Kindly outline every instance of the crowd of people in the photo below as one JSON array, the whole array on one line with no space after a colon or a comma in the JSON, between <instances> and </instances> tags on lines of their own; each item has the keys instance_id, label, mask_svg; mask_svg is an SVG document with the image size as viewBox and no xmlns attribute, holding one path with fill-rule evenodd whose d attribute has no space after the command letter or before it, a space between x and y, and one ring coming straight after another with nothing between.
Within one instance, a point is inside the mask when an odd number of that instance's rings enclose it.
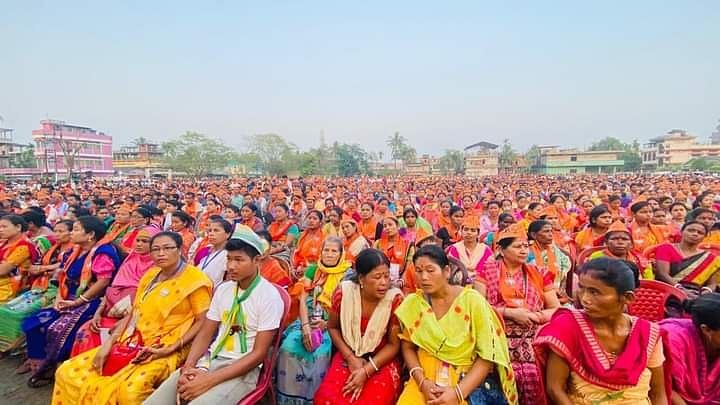
<instances>
[{"instance_id":1,"label":"crowd of people","mask_svg":"<svg viewBox=\"0 0 720 405\"><path fill-rule=\"evenodd\" d=\"M280 404L563 404L720 404L720 216L720 177L677 175L579 175L575 176L505 175L476 179L460 177L248 178L199 181L87 181L77 184L11 183L0 188L0 356L20 360L16 372L27 375L29 388L53 385L52 404L233 404L260 390ZM643 279L663 286L673 296L658 308L665 318L657 322L632 312Z\"/></svg>"}]
</instances>

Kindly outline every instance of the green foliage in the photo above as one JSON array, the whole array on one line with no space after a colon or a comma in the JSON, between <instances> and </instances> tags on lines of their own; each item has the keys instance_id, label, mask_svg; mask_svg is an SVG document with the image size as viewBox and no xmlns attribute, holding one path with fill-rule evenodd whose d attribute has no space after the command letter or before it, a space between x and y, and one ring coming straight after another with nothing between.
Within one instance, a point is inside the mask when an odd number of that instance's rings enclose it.
<instances>
[{"instance_id":1,"label":"green foliage","mask_svg":"<svg viewBox=\"0 0 720 405\"><path fill-rule=\"evenodd\" d=\"M254 153L259 158L259 167L262 172L271 175L279 175L286 174L292 167L292 163L297 161L297 147L276 134L257 134L251 136L246 139L250 153Z\"/></svg>"},{"instance_id":2,"label":"green foliage","mask_svg":"<svg viewBox=\"0 0 720 405\"><path fill-rule=\"evenodd\" d=\"M367 174L370 172L369 165L369 154L357 144L343 144L334 144L336 161L337 163L338 175L343 176L351 176L363 174Z\"/></svg>"},{"instance_id":3,"label":"green foliage","mask_svg":"<svg viewBox=\"0 0 720 405\"><path fill-rule=\"evenodd\" d=\"M440 159L440 166L444 174L463 174L465 169L464 165L464 161L465 161L463 152L456 150L445 150L444 155Z\"/></svg>"},{"instance_id":4,"label":"green foliage","mask_svg":"<svg viewBox=\"0 0 720 405\"><path fill-rule=\"evenodd\" d=\"M34 144L29 143L27 149L18 154L11 157L9 164L11 168L37 168L37 162L34 153Z\"/></svg>"},{"instance_id":5,"label":"green foliage","mask_svg":"<svg viewBox=\"0 0 720 405\"><path fill-rule=\"evenodd\" d=\"M536 162L540 155L540 151L539 146L534 144L529 149L525 154L525 158L528 162L529 165L532 166L536 165Z\"/></svg>"},{"instance_id":6,"label":"green foliage","mask_svg":"<svg viewBox=\"0 0 720 405\"><path fill-rule=\"evenodd\" d=\"M642 165L642 160L638 152L630 150L627 150L620 154L620 158L624 161L623 171L639 171Z\"/></svg>"},{"instance_id":7,"label":"green foliage","mask_svg":"<svg viewBox=\"0 0 720 405\"><path fill-rule=\"evenodd\" d=\"M165 162L167 166L175 170L183 172L195 178L200 178L211 174L225 168L233 161L239 161L239 156L236 152L217 140L210 138L203 134L188 131L176 139L163 144L163 149L165 153Z\"/></svg>"},{"instance_id":8,"label":"green foliage","mask_svg":"<svg viewBox=\"0 0 720 405\"><path fill-rule=\"evenodd\" d=\"M500 168L507 168L511 167L517 156L516 152L513 149L508 138L503 140L503 144L498 156L498 160Z\"/></svg>"},{"instance_id":9,"label":"green foliage","mask_svg":"<svg viewBox=\"0 0 720 405\"><path fill-rule=\"evenodd\" d=\"M623 171L639 171L642 165L642 160L639 154L640 144L636 139L631 143L624 143L620 140L614 137L606 137L592 144L589 149L591 151L623 151L618 157L624 161Z\"/></svg>"},{"instance_id":10,"label":"green foliage","mask_svg":"<svg viewBox=\"0 0 720 405\"><path fill-rule=\"evenodd\" d=\"M397 161L410 162L415 160L417 154L415 148L409 145L407 139L399 134L399 132L396 132L386 140L386 144L390 147L391 151L391 157L396 163L397 168Z\"/></svg>"},{"instance_id":11,"label":"green foliage","mask_svg":"<svg viewBox=\"0 0 720 405\"><path fill-rule=\"evenodd\" d=\"M632 147L632 146L624 143L618 139L614 137L607 137L593 143L588 150L593 151L614 151L625 150Z\"/></svg>"}]
</instances>

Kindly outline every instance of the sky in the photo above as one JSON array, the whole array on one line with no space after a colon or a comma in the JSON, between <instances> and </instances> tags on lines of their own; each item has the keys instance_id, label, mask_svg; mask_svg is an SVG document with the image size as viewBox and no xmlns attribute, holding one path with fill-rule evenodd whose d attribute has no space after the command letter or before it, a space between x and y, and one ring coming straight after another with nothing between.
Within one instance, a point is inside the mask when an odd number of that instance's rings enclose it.
<instances>
[{"instance_id":1,"label":"sky","mask_svg":"<svg viewBox=\"0 0 720 405\"><path fill-rule=\"evenodd\" d=\"M276 1L254 2L228 1L122 1L0 1L0 114L4 119L0 126L14 128L16 140L27 141L41 119L50 118L99 129L113 136L116 148L141 136L161 143L189 130L205 133L231 146L244 147L244 136L275 132L304 149L318 145L322 133L327 142L359 143L369 151L389 152L385 140L398 130L419 152L440 155L447 149L459 149L482 140L500 144L506 137L520 152L533 144L553 144L583 148L606 136L642 142L676 128L686 129L705 141L715 129L720 115L720 1L525 1L503 2L463 1Z\"/></svg>"}]
</instances>

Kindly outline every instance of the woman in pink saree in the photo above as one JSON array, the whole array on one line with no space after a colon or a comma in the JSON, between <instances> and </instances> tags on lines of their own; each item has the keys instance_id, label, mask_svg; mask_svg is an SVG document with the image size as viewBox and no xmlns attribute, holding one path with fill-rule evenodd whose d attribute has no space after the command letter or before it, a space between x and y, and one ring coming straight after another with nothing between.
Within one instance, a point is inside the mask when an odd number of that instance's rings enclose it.
<instances>
[{"instance_id":1,"label":"woman in pink saree","mask_svg":"<svg viewBox=\"0 0 720 405\"><path fill-rule=\"evenodd\" d=\"M685 302L685 310L691 314L692 319L673 318L665 319L660 322L661 333L667 358L665 364L666 385L671 389L671 404L704 405L720 405L720 315L720 293L707 293L694 300Z\"/></svg>"}]
</instances>

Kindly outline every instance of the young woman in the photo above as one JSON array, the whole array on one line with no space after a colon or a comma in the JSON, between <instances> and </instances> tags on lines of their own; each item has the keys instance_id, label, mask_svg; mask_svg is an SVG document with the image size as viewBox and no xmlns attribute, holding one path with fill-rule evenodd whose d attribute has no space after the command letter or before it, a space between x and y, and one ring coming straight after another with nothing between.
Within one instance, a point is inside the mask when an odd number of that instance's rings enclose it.
<instances>
[{"instance_id":1,"label":"young woman","mask_svg":"<svg viewBox=\"0 0 720 405\"><path fill-rule=\"evenodd\" d=\"M702 295L695 300L687 301L685 305L686 312L691 315L691 319L671 318L660 321L660 327L666 358L664 369L666 380L672 390L671 403L676 404L697 405L716 404L720 399L720 363L718 359L720 352L720 297L720 293L711 293Z\"/></svg>"},{"instance_id":2,"label":"young woman","mask_svg":"<svg viewBox=\"0 0 720 405\"><path fill-rule=\"evenodd\" d=\"M132 307L132 302L135 297L139 281L154 264L150 252L150 239L161 231L157 227L149 226L141 230L135 239L135 245L118 270L94 314L92 319L83 325L78 332L72 349L71 356L75 356L81 353L102 345L101 331L105 333L114 327L119 320L125 317Z\"/></svg>"},{"instance_id":3,"label":"young woman","mask_svg":"<svg viewBox=\"0 0 720 405\"><path fill-rule=\"evenodd\" d=\"M196 237L193 231L194 219L184 211L176 211L172 213L171 222L171 230L180 235L183 241L181 252L184 258L188 258L189 251Z\"/></svg>"},{"instance_id":4,"label":"young woman","mask_svg":"<svg viewBox=\"0 0 720 405\"><path fill-rule=\"evenodd\" d=\"M633 220L629 227L634 241L634 248L637 252L642 254L648 247L664 243L668 238L667 230L663 227L651 224L653 212L648 202L642 201L632 205L630 208L633 216Z\"/></svg>"},{"instance_id":5,"label":"young woman","mask_svg":"<svg viewBox=\"0 0 720 405\"><path fill-rule=\"evenodd\" d=\"M252 203L245 203L240 210L240 221L243 225L247 226L254 231L257 232L261 231L265 229L264 225L262 221L256 214L257 210L256 206Z\"/></svg>"},{"instance_id":6,"label":"young woman","mask_svg":"<svg viewBox=\"0 0 720 405\"><path fill-rule=\"evenodd\" d=\"M220 217L216 216L208 221L206 236L208 240L208 245L198 250L195 254L193 264L196 266L212 280L215 288L224 281L226 266L227 262L226 257L225 244L233 232L232 225Z\"/></svg>"},{"instance_id":7,"label":"young woman","mask_svg":"<svg viewBox=\"0 0 720 405\"><path fill-rule=\"evenodd\" d=\"M466 267L470 279L475 281L477 272L484 267L485 261L489 260L493 260L492 250L486 245L479 242L479 232L481 225L478 216L465 216L460 231L463 239L451 245L447 248L447 255L458 260Z\"/></svg>"},{"instance_id":8,"label":"young woman","mask_svg":"<svg viewBox=\"0 0 720 405\"><path fill-rule=\"evenodd\" d=\"M571 258L556 244L553 237L554 233L553 225L549 222L541 219L530 224L528 232L530 243L530 251L527 262L547 271L551 276L561 304L566 304L569 300L567 292L567 278L572 266Z\"/></svg>"},{"instance_id":9,"label":"young woman","mask_svg":"<svg viewBox=\"0 0 720 405\"><path fill-rule=\"evenodd\" d=\"M219 201L213 198L206 198L206 204L204 209L199 219L197 229L200 232L204 232L208 226L211 216L220 215L222 212L222 207Z\"/></svg>"},{"instance_id":10,"label":"young woman","mask_svg":"<svg viewBox=\"0 0 720 405\"><path fill-rule=\"evenodd\" d=\"M343 242L347 260L351 263L355 264L355 259L363 250L367 249L370 245L364 237L358 230L358 224L353 218L346 218L341 221L341 225L344 237Z\"/></svg>"},{"instance_id":11,"label":"young woman","mask_svg":"<svg viewBox=\"0 0 720 405\"><path fill-rule=\"evenodd\" d=\"M608 257L627 261L634 264L641 273L643 274L648 265L647 260L642 256L633 251L633 244L630 232L624 224L619 221L615 221L610 227L604 238L604 242L605 248L599 251L593 253L590 257L592 259L603 257ZM651 268L649 273L652 273Z\"/></svg>"},{"instance_id":12,"label":"young woman","mask_svg":"<svg viewBox=\"0 0 720 405\"><path fill-rule=\"evenodd\" d=\"M400 342L398 338L399 324L393 313L402 300L402 291L390 286L389 262L382 252L375 249L365 249L357 258L355 269L355 276L352 281L343 281L334 293L328 321L328 330L336 351L326 375L316 393L314 400L315 404L329 405L357 403L394 404L400 389L400 376L401 367L398 357Z\"/></svg>"},{"instance_id":13,"label":"young woman","mask_svg":"<svg viewBox=\"0 0 720 405\"><path fill-rule=\"evenodd\" d=\"M428 245L419 249L413 258L418 283L423 289L408 296L395 312L401 324L402 353L410 378L396 404L411 405L426 403L451 404L518 404L518 397L510 366L507 341L502 332L502 323L486 300L475 290L449 284L450 270L450 261L439 246Z\"/></svg>"},{"instance_id":14,"label":"young woman","mask_svg":"<svg viewBox=\"0 0 720 405\"><path fill-rule=\"evenodd\" d=\"M55 286L48 284L53 272L59 267L59 262L62 254L71 247L69 240L70 231L72 227L72 221L62 220L55 225L56 244L51 246L43 256L39 264L30 265L27 270L30 285L30 289L20 294L5 304L0 305L0 352L8 352L21 346L24 341L24 336L21 326L22 322L25 318L51 303L55 297L57 290ZM6 243L15 243L15 250L9 255L15 255L6 262L16 262L23 257L31 258L33 252L36 247L31 244L21 245L11 241L18 237L10 237ZM0 218L0 237L5 238L14 230L7 225L12 224L12 220L5 222ZM24 370L29 371L29 367L22 367L17 371ZM16 226L14 231L23 234ZM25 246L25 248L18 249L18 246ZM27 252L19 252L23 249Z\"/></svg>"},{"instance_id":15,"label":"young woman","mask_svg":"<svg viewBox=\"0 0 720 405\"><path fill-rule=\"evenodd\" d=\"M358 224L360 232L369 243L373 243L377 239L379 239L382 231L382 222L377 220L374 214L374 204L370 202L363 202L360 207L360 215L361 219Z\"/></svg>"},{"instance_id":16,"label":"young woman","mask_svg":"<svg viewBox=\"0 0 720 405\"><path fill-rule=\"evenodd\" d=\"M559 405L592 404L602 403L611 404L663 405L668 404L665 389L662 365L664 359L658 326L648 321L625 314L626 305L634 299L633 290L639 285L638 274L633 272L625 262L609 258L599 258L587 262L580 270L578 299L584 310L560 309L554 314L550 323L540 329L534 344L545 379L546 393L552 402Z\"/></svg>"},{"instance_id":17,"label":"young woman","mask_svg":"<svg viewBox=\"0 0 720 405\"><path fill-rule=\"evenodd\" d=\"M497 251L496 250L496 241L495 239L498 233L502 231L516 222L516 221L512 214L504 212L499 215L498 226L498 230L489 232L480 236L480 240L486 245L490 247L493 252Z\"/></svg>"},{"instance_id":18,"label":"young woman","mask_svg":"<svg viewBox=\"0 0 720 405\"><path fill-rule=\"evenodd\" d=\"M34 388L49 384L52 380L56 365L69 356L77 332L81 325L92 317L100 303L100 299L103 295L120 263L120 259L114 246L107 243L99 243L105 235L105 224L96 217L82 216L74 223L70 241L75 245L72 252L63 257L62 268L58 276L59 291L53 308L44 309L26 319L21 326L26 334L28 354L34 372L27 385Z\"/></svg>"},{"instance_id":19,"label":"young woman","mask_svg":"<svg viewBox=\"0 0 720 405\"><path fill-rule=\"evenodd\" d=\"M549 203L555 208L559 218L560 226L564 231L569 232L573 232L577 224L574 216L568 213L567 208L567 203L566 199L563 195L559 194L553 194L549 199Z\"/></svg>"},{"instance_id":20,"label":"young woman","mask_svg":"<svg viewBox=\"0 0 720 405\"><path fill-rule=\"evenodd\" d=\"M293 266L304 273L304 269L310 264L317 262L319 258L322 245L325 238L322 227L323 221L323 217L321 212L313 209L309 211L306 217L306 227L299 239L295 250L293 254Z\"/></svg>"},{"instance_id":21,"label":"young woman","mask_svg":"<svg viewBox=\"0 0 720 405\"><path fill-rule=\"evenodd\" d=\"M528 209L526 213L524 218L518 221L518 225L527 233L530 223L540 218L541 214L542 214L543 208L542 204L538 202L533 202L528 205Z\"/></svg>"},{"instance_id":22,"label":"young woman","mask_svg":"<svg viewBox=\"0 0 720 405\"><path fill-rule=\"evenodd\" d=\"M588 226L576 234L575 241L578 251L579 252L589 248L602 245L605 234L610 226L613 222L613 217L606 205L602 204L595 207L590 211L588 219Z\"/></svg>"},{"instance_id":23,"label":"young woman","mask_svg":"<svg viewBox=\"0 0 720 405\"><path fill-rule=\"evenodd\" d=\"M409 264L412 254L413 245L404 241L399 235L398 222L396 218L392 217L388 217L383 220L383 228L382 237L374 243L374 247L384 253L388 258L390 262L390 268L391 278L394 282L402 278Z\"/></svg>"},{"instance_id":24,"label":"young woman","mask_svg":"<svg viewBox=\"0 0 720 405\"><path fill-rule=\"evenodd\" d=\"M131 211L124 207L119 207L115 212L115 216L114 220L112 224L108 229L106 236L111 239L113 243L117 245L121 243L124 237L131 227Z\"/></svg>"},{"instance_id":25,"label":"young woman","mask_svg":"<svg viewBox=\"0 0 720 405\"><path fill-rule=\"evenodd\" d=\"M299 316L286 330L277 360L277 401L281 404L312 404L315 393L323 378L329 365L332 346L327 330L327 314L332 306L332 295L350 267L350 263L344 259L342 239L330 237L323 243L319 262L308 267L303 278L292 288L291 295L297 302Z\"/></svg>"},{"instance_id":26,"label":"young woman","mask_svg":"<svg viewBox=\"0 0 720 405\"><path fill-rule=\"evenodd\" d=\"M69 405L90 403L101 404L140 404L178 367L185 361L189 347L200 329L211 300L212 283L200 270L184 261L181 254L182 238L174 232L162 232L151 238L150 249L155 265L141 278L132 310L119 322L108 339L100 347L81 354L62 364L57 371L52 403ZM129 338L142 338L142 348L132 361L111 375L106 375L103 371L113 346L126 343Z\"/></svg>"},{"instance_id":27,"label":"young woman","mask_svg":"<svg viewBox=\"0 0 720 405\"><path fill-rule=\"evenodd\" d=\"M481 221L480 233L485 234L496 231L498 230L499 218L501 213L501 209L500 202L493 200L486 203L486 212L481 216Z\"/></svg>"},{"instance_id":28,"label":"young woman","mask_svg":"<svg viewBox=\"0 0 720 405\"><path fill-rule=\"evenodd\" d=\"M339 207L335 207L329 211L328 218L328 222L322 227L322 231L325 236L342 237L341 224L341 220L343 216L343 209Z\"/></svg>"},{"instance_id":29,"label":"young woman","mask_svg":"<svg viewBox=\"0 0 720 405\"><path fill-rule=\"evenodd\" d=\"M688 211L687 206L683 203L679 202L675 202L670 205L669 210L671 217L670 225L675 229L678 230L681 228L684 223L687 216Z\"/></svg>"},{"instance_id":30,"label":"young woman","mask_svg":"<svg viewBox=\"0 0 720 405\"><path fill-rule=\"evenodd\" d=\"M548 321L556 309L560 306L552 275L527 262L529 247L526 233L517 224L507 228L499 234L497 242L500 258L496 261L487 261L483 271L478 274L478 282L481 291L504 319L505 323L505 332L509 343L511 363L513 368L521 404L530 403L543 395L542 384L532 349L532 341L538 327Z\"/></svg>"},{"instance_id":31,"label":"young woman","mask_svg":"<svg viewBox=\"0 0 720 405\"><path fill-rule=\"evenodd\" d=\"M443 248L447 248L452 244L462 240L462 236L460 233L460 228L462 224L464 216L464 211L462 207L454 206L449 210L450 223L445 225L438 230L436 234L442 241Z\"/></svg>"},{"instance_id":32,"label":"young woman","mask_svg":"<svg viewBox=\"0 0 720 405\"><path fill-rule=\"evenodd\" d=\"M666 243L659 246L655 249L655 264L653 269L656 279L681 288L694 295L700 292L714 292L719 282L720 271L720 259L713 253L709 251L703 251L699 247L707 233L707 229L702 223L691 221L684 224L681 230L681 241L676 244Z\"/></svg>"},{"instance_id":33,"label":"young woman","mask_svg":"<svg viewBox=\"0 0 720 405\"><path fill-rule=\"evenodd\" d=\"M27 224L23 217L16 215L7 215L0 218L0 238L3 242L0 245L0 303L6 302L14 298L27 281L25 275L31 264L37 259L38 255L36 247L25 235L27 228Z\"/></svg>"},{"instance_id":34,"label":"young woman","mask_svg":"<svg viewBox=\"0 0 720 405\"><path fill-rule=\"evenodd\" d=\"M273 243L272 242L271 254L280 252L292 248L300 233L298 226L291 221L288 216L289 212L289 208L283 204L277 204L272 208L274 220L268 228L268 232L270 233Z\"/></svg>"}]
</instances>

